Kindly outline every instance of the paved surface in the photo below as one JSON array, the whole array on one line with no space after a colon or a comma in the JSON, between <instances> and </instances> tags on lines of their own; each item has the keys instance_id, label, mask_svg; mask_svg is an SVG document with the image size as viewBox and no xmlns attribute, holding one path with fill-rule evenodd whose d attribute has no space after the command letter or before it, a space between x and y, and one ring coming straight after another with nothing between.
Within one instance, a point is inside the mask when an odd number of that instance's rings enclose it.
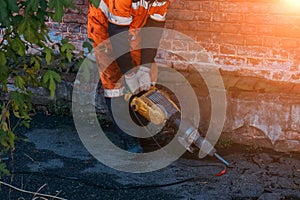
<instances>
[{"instance_id":1,"label":"paved surface","mask_svg":"<svg viewBox=\"0 0 300 200\"><path fill-rule=\"evenodd\" d=\"M273 200L280 199L300 199L300 155L294 154L281 154L266 150L254 150L248 147L243 147L235 145L219 151L228 161L232 162L232 166L225 175L219 177L214 175L222 169L213 158L207 158L203 160L198 160L195 155L187 153L171 165L158 171L142 174L133 174L117 171L105 166L91 156L82 144L74 127L72 119L68 117L46 116L39 113L34 119L30 129L21 129L17 132L20 138L27 138L25 142L18 142L13 164L9 167L12 171L12 175L5 177L3 181L26 190L54 195L64 198L74 200L91 199L95 200L102 199L183 199L267 199ZM8 187L2 185L0 193L0 199L44 199L36 196L23 193L14 190L10 191ZM2 155L3 159L9 159L9 155Z\"/></svg>"}]
</instances>

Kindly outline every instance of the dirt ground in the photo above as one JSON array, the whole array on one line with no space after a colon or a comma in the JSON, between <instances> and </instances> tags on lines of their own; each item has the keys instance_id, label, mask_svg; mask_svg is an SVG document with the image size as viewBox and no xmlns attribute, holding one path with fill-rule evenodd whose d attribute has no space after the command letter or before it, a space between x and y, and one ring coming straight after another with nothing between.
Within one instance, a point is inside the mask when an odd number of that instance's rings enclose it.
<instances>
[{"instance_id":1,"label":"dirt ground","mask_svg":"<svg viewBox=\"0 0 300 200\"><path fill-rule=\"evenodd\" d=\"M186 153L179 159L169 166L155 172L140 174L133 174L118 171L105 166L91 156L82 144L78 136L71 117L49 116L39 114L34 117L30 129L20 128L17 132L21 140L17 142L12 163L10 155L1 155L2 159L6 161L11 172L10 176L3 177L2 181L25 190L47 194L71 200L79 200L86 199L90 200L123 199L142 199L146 200L159 199L171 200L178 199L198 199L202 200L219 199L251 199L255 200L300 199L300 155L279 153L264 149L255 149L234 144L218 150L221 155L231 162L231 166L224 176L216 176L222 169L217 160L213 158L198 159L194 154ZM33 194L27 194L2 185L0 193L0 199L20 200L25 199L52 199L39 197Z\"/></svg>"}]
</instances>

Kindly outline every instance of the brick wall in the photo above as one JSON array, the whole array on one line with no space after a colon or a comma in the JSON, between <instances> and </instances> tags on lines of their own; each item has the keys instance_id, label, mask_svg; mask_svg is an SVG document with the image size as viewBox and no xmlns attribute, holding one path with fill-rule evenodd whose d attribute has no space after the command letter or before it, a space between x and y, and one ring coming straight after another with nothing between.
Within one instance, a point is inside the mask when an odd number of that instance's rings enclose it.
<instances>
[{"instance_id":1,"label":"brick wall","mask_svg":"<svg viewBox=\"0 0 300 200\"><path fill-rule=\"evenodd\" d=\"M184 35L165 34L161 42L161 48L156 58L158 62L175 68L179 71L188 79L195 90L199 102L201 115L200 126L201 131L206 132L211 121L215 121L211 118L212 104L210 95L204 82L195 69L203 71L205 76L210 74L205 70L213 68L221 72L226 91L227 105L226 120L222 136L235 142L272 148L278 151L300 151L300 92L300 6L286 3L292 0L176 0L169 8L166 27L184 34L191 38L187 39ZM69 10L63 20L61 25L49 22L53 35L59 38L68 37L80 47L81 42L87 39L86 30L86 23L87 1L79 0L75 2L80 6L80 12L75 10ZM174 83L176 90L184 89L184 85L180 85L177 80L172 80L172 75L159 77L164 81L168 80ZM214 81L210 82L214 85ZM193 105L189 109L193 109Z\"/></svg>"},{"instance_id":2,"label":"brick wall","mask_svg":"<svg viewBox=\"0 0 300 200\"><path fill-rule=\"evenodd\" d=\"M213 62L217 64L222 68L228 70L240 70L244 69L244 75L253 75L252 70L255 70L255 75L262 76L266 78L274 80L295 81L299 81L300 59L300 50L299 46L300 32L300 8L294 5L289 5L286 0L188 0L184 1L177 1L172 5L168 15L168 20L167 27L173 29L180 31L194 38L199 44L205 48L212 57Z\"/></svg>"},{"instance_id":3,"label":"brick wall","mask_svg":"<svg viewBox=\"0 0 300 200\"><path fill-rule=\"evenodd\" d=\"M74 4L76 5L77 9L68 9L66 10L66 14L63 16L62 23L60 23L54 22L50 19L47 24L50 30L49 34L50 34L51 39L55 42L59 41L63 38L68 38L71 43L75 45L78 50L82 50L82 43L88 39L87 36L87 24L88 4L88 0L73 0Z\"/></svg>"},{"instance_id":4,"label":"brick wall","mask_svg":"<svg viewBox=\"0 0 300 200\"><path fill-rule=\"evenodd\" d=\"M220 66L221 69L228 71L233 71L237 70L242 71L245 76L260 76L272 80L297 82L300 77L300 50L299 46L300 42L300 7L288 4L288 0L177 0L170 6L166 27L175 30L179 31L191 37L206 50L207 50L212 62ZM82 42L87 40L86 23L87 18L88 4L88 0L73 0L79 9L69 9L63 19L63 23L60 24L49 21L50 35L54 40L58 40L62 38L69 38L80 50ZM169 42L178 49L181 46L186 46L183 41L178 41L174 40ZM172 61L176 68L176 64L173 57L164 56L165 61Z\"/></svg>"}]
</instances>

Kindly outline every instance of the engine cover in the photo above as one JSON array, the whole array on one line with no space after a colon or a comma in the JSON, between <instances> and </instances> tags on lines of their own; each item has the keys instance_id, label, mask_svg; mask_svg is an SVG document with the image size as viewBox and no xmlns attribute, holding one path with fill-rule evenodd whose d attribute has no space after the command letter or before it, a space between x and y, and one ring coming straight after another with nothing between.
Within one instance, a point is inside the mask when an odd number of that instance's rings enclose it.
<instances>
[{"instance_id":1,"label":"engine cover","mask_svg":"<svg viewBox=\"0 0 300 200\"><path fill-rule=\"evenodd\" d=\"M129 103L130 108L133 113L137 119L132 118L134 121L137 120L139 125L146 125L140 122L146 121L145 120L145 119L149 122L151 122L156 125L165 123L165 121L169 119L175 113L180 111L176 104L172 101L167 93L162 90L153 87L148 91L141 93L143 94L134 95L130 98Z\"/></svg>"}]
</instances>

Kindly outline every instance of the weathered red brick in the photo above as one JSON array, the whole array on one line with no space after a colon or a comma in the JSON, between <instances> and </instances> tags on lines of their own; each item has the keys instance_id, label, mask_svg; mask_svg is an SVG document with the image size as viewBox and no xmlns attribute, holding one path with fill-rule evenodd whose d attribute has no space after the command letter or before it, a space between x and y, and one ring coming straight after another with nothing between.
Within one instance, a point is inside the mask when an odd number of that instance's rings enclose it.
<instances>
[{"instance_id":1,"label":"weathered red brick","mask_svg":"<svg viewBox=\"0 0 300 200\"><path fill-rule=\"evenodd\" d=\"M280 59L278 60L287 59L289 58L289 53L286 51L280 48L281 49L272 49L268 51L268 55L267 55L269 58Z\"/></svg>"},{"instance_id":2,"label":"weathered red brick","mask_svg":"<svg viewBox=\"0 0 300 200\"><path fill-rule=\"evenodd\" d=\"M73 0L73 3L76 5L83 5L85 3L84 0Z\"/></svg>"},{"instance_id":3,"label":"weathered red brick","mask_svg":"<svg viewBox=\"0 0 300 200\"><path fill-rule=\"evenodd\" d=\"M172 47L172 41L170 40L165 40L167 39L163 40L163 38L160 42L160 47L164 49L171 49Z\"/></svg>"},{"instance_id":4,"label":"weathered red brick","mask_svg":"<svg viewBox=\"0 0 300 200\"><path fill-rule=\"evenodd\" d=\"M268 49L264 47L254 46L238 46L237 51L237 55L243 56L254 57L262 57L262 58L266 56L268 53Z\"/></svg>"},{"instance_id":5,"label":"weathered red brick","mask_svg":"<svg viewBox=\"0 0 300 200\"><path fill-rule=\"evenodd\" d=\"M245 37L245 45L250 46L262 46L263 42L263 38L259 36L255 35L251 36L253 35L248 35L246 36Z\"/></svg>"},{"instance_id":6,"label":"weathered red brick","mask_svg":"<svg viewBox=\"0 0 300 200\"><path fill-rule=\"evenodd\" d=\"M218 11L219 3L220 2L212 1L203 1L202 4L202 10L205 11L211 11L213 12Z\"/></svg>"},{"instance_id":7,"label":"weathered red brick","mask_svg":"<svg viewBox=\"0 0 300 200\"><path fill-rule=\"evenodd\" d=\"M215 55L213 56L213 60L216 64L225 65L229 65L236 66L241 68L245 65L246 59L244 57L230 56Z\"/></svg>"},{"instance_id":8,"label":"weathered red brick","mask_svg":"<svg viewBox=\"0 0 300 200\"><path fill-rule=\"evenodd\" d=\"M213 33L213 42L220 44L224 44L239 45L243 45L244 43L244 36L235 34L229 34L217 33Z\"/></svg>"},{"instance_id":9,"label":"weathered red brick","mask_svg":"<svg viewBox=\"0 0 300 200\"><path fill-rule=\"evenodd\" d=\"M264 67L264 63L263 59L259 58L247 58L247 65L253 67L261 68Z\"/></svg>"},{"instance_id":10,"label":"weathered red brick","mask_svg":"<svg viewBox=\"0 0 300 200\"><path fill-rule=\"evenodd\" d=\"M192 30L190 27L190 25L188 21L183 21L175 20L174 23L174 29L177 30L181 31L182 30Z\"/></svg>"},{"instance_id":11,"label":"weathered red brick","mask_svg":"<svg viewBox=\"0 0 300 200\"><path fill-rule=\"evenodd\" d=\"M236 46L230 45L221 45L220 48L220 53L222 54L226 54L235 55L236 53Z\"/></svg>"},{"instance_id":12,"label":"weathered red brick","mask_svg":"<svg viewBox=\"0 0 300 200\"><path fill-rule=\"evenodd\" d=\"M266 59L264 63L264 66L268 67L270 69L276 69L285 70L289 70L293 64L291 61L287 60L271 59Z\"/></svg>"},{"instance_id":13,"label":"weathered red brick","mask_svg":"<svg viewBox=\"0 0 300 200\"><path fill-rule=\"evenodd\" d=\"M249 11L249 12L254 13L260 13L264 14L272 12L272 5L275 5L273 4L269 1L266 1L260 0L258 1L250 2L244 5L248 7Z\"/></svg>"},{"instance_id":14,"label":"weathered red brick","mask_svg":"<svg viewBox=\"0 0 300 200\"><path fill-rule=\"evenodd\" d=\"M199 34L199 32L197 32L198 34L195 36L195 40L198 42L203 43L203 42L210 43L212 42L212 33L210 32L201 32L201 34Z\"/></svg>"},{"instance_id":15,"label":"weathered red brick","mask_svg":"<svg viewBox=\"0 0 300 200\"><path fill-rule=\"evenodd\" d=\"M282 46L284 49L294 49L298 47L299 47L299 39L297 38L284 38L281 40Z\"/></svg>"},{"instance_id":16,"label":"weathered red brick","mask_svg":"<svg viewBox=\"0 0 300 200\"><path fill-rule=\"evenodd\" d=\"M220 12L229 13L249 13L250 9L250 8L246 6L244 2L220 2L219 5L219 10Z\"/></svg>"},{"instance_id":17,"label":"weathered red brick","mask_svg":"<svg viewBox=\"0 0 300 200\"><path fill-rule=\"evenodd\" d=\"M269 15L265 14L249 14L245 15L245 23L250 24L269 24L267 25L273 24L277 24L278 22L278 18L277 20L276 16Z\"/></svg>"},{"instance_id":18,"label":"weathered red brick","mask_svg":"<svg viewBox=\"0 0 300 200\"><path fill-rule=\"evenodd\" d=\"M201 46L212 55L216 55L219 54L220 49L220 45L215 43L202 43L204 42L200 43Z\"/></svg>"},{"instance_id":19,"label":"weathered red brick","mask_svg":"<svg viewBox=\"0 0 300 200\"><path fill-rule=\"evenodd\" d=\"M278 37L266 36L264 37L263 38L263 46L266 47L281 47L282 45L281 38Z\"/></svg>"},{"instance_id":20,"label":"weathered red brick","mask_svg":"<svg viewBox=\"0 0 300 200\"><path fill-rule=\"evenodd\" d=\"M291 79L289 80L299 82L300 80L300 73L299 72L297 73L292 74Z\"/></svg>"},{"instance_id":21,"label":"weathered red brick","mask_svg":"<svg viewBox=\"0 0 300 200\"><path fill-rule=\"evenodd\" d=\"M199 52L205 50L203 46L198 42L195 40L192 41L194 42L189 42L188 45L188 51L194 51Z\"/></svg>"},{"instance_id":22,"label":"weathered red brick","mask_svg":"<svg viewBox=\"0 0 300 200\"><path fill-rule=\"evenodd\" d=\"M174 1L174 2L170 4L169 9L184 9L185 7L185 2L181 1Z\"/></svg>"},{"instance_id":23,"label":"weathered red brick","mask_svg":"<svg viewBox=\"0 0 300 200\"><path fill-rule=\"evenodd\" d=\"M82 15L78 14L65 14L63 18L63 22L66 23L73 23L86 24L87 22L87 16Z\"/></svg>"},{"instance_id":24,"label":"weathered red brick","mask_svg":"<svg viewBox=\"0 0 300 200\"><path fill-rule=\"evenodd\" d=\"M81 25L80 28L80 33L83 34L87 35L87 25Z\"/></svg>"},{"instance_id":25,"label":"weathered red brick","mask_svg":"<svg viewBox=\"0 0 300 200\"><path fill-rule=\"evenodd\" d=\"M184 51L188 50L188 44L187 46L186 41L184 41L174 40L172 43L172 50L180 50Z\"/></svg>"},{"instance_id":26,"label":"weathered red brick","mask_svg":"<svg viewBox=\"0 0 300 200\"><path fill-rule=\"evenodd\" d=\"M273 31L276 36L285 37L300 37L300 28L299 26L295 24L296 25L279 25L275 26Z\"/></svg>"},{"instance_id":27,"label":"weathered red brick","mask_svg":"<svg viewBox=\"0 0 300 200\"><path fill-rule=\"evenodd\" d=\"M184 62L174 62L173 65L174 68L180 71L186 71L187 72L189 68L188 65L189 67L188 63Z\"/></svg>"},{"instance_id":28,"label":"weathered red brick","mask_svg":"<svg viewBox=\"0 0 300 200\"><path fill-rule=\"evenodd\" d=\"M81 14L87 16L88 12L88 6L84 5L85 6L80 6L80 8Z\"/></svg>"},{"instance_id":29,"label":"weathered red brick","mask_svg":"<svg viewBox=\"0 0 300 200\"><path fill-rule=\"evenodd\" d=\"M193 20L194 18L194 12L189 10L177 10L173 9L175 10L170 10L168 13L168 17L169 19L180 20Z\"/></svg>"},{"instance_id":30,"label":"weathered red brick","mask_svg":"<svg viewBox=\"0 0 300 200\"><path fill-rule=\"evenodd\" d=\"M69 8L65 10L65 13L69 13L78 14L80 13L80 8L76 7L78 8Z\"/></svg>"},{"instance_id":31,"label":"weathered red brick","mask_svg":"<svg viewBox=\"0 0 300 200\"><path fill-rule=\"evenodd\" d=\"M225 33L235 33L235 34L239 33L241 27L239 26L241 25L236 24L232 24L228 23L226 24L220 24L221 29L220 32ZM213 25L212 27L214 27Z\"/></svg>"},{"instance_id":32,"label":"weathered red brick","mask_svg":"<svg viewBox=\"0 0 300 200\"><path fill-rule=\"evenodd\" d=\"M165 60L174 62L178 62L182 61L180 62L184 61L185 63L185 59L181 56L180 55L175 53L167 52L165 55Z\"/></svg>"},{"instance_id":33,"label":"weathered red brick","mask_svg":"<svg viewBox=\"0 0 300 200\"><path fill-rule=\"evenodd\" d=\"M285 71L281 70L280 71L276 70L278 71L273 71L271 76L270 79L278 81L287 81L287 75L289 78L290 74Z\"/></svg>"},{"instance_id":34,"label":"weathered red brick","mask_svg":"<svg viewBox=\"0 0 300 200\"><path fill-rule=\"evenodd\" d=\"M198 21L198 20L201 21L211 21L211 14L210 12L196 11L195 13L194 11L194 16L193 20Z\"/></svg>"},{"instance_id":35,"label":"weathered red brick","mask_svg":"<svg viewBox=\"0 0 300 200\"><path fill-rule=\"evenodd\" d=\"M174 20L170 20L168 19L165 24L165 28L172 29L174 29Z\"/></svg>"},{"instance_id":36,"label":"weathered red brick","mask_svg":"<svg viewBox=\"0 0 300 200\"><path fill-rule=\"evenodd\" d=\"M274 32L275 26L271 25L257 25L257 34L263 36L273 36L274 34Z\"/></svg>"},{"instance_id":37,"label":"weathered red brick","mask_svg":"<svg viewBox=\"0 0 300 200\"><path fill-rule=\"evenodd\" d=\"M68 27L68 32L72 33L76 33L74 34L79 33L80 33L80 31L81 25L76 23L70 23Z\"/></svg>"},{"instance_id":38,"label":"weathered red brick","mask_svg":"<svg viewBox=\"0 0 300 200\"><path fill-rule=\"evenodd\" d=\"M203 31L210 32L211 30L212 24L208 22L200 22L199 21L195 22L189 23L190 30L197 31Z\"/></svg>"},{"instance_id":39,"label":"weathered red brick","mask_svg":"<svg viewBox=\"0 0 300 200\"><path fill-rule=\"evenodd\" d=\"M239 22L239 23L243 22L243 20L244 16L240 14L232 13L224 13L214 12L213 15L213 21L220 22L232 22L230 23Z\"/></svg>"},{"instance_id":40,"label":"weathered red brick","mask_svg":"<svg viewBox=\"0 0 300 200\"><path fill-rule=\"evenodd\" d=\"M202 2L200 1L187 1L186 3L185 1L186 9L191 10L200 10L201 7L202 9Z\"/></svg>"}]
</instances>

